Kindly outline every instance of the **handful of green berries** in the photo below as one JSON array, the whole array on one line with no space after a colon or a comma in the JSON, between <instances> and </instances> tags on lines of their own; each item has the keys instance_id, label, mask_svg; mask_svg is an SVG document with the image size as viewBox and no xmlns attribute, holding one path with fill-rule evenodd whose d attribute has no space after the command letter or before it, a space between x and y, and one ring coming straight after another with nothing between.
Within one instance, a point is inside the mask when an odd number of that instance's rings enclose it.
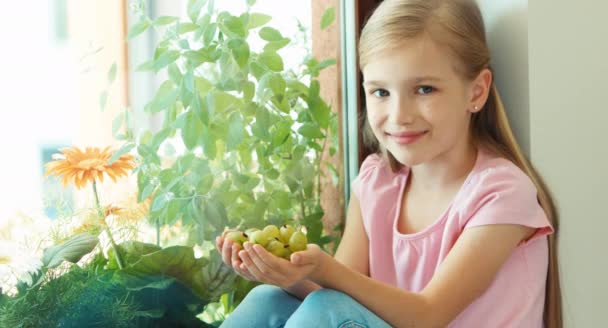
<instances>
[{"instance_id":1,"label":"handful of green berries","mask_svg":"<svg viewBox=\"0 0 608 328\"><path fill-rule=\"evenodd\" d=\"M244 231L234 230L226 233L225 238L239 244L242 248L244 242L249 242L260 245L268 251L276 256L289 260L292 253L306 249L308 242L306 235L300 228L297 229L291 225L286 224L279 228L275 225L269 225L261 230L256 228L251 228Z\"/></svg>"}]
</instances>

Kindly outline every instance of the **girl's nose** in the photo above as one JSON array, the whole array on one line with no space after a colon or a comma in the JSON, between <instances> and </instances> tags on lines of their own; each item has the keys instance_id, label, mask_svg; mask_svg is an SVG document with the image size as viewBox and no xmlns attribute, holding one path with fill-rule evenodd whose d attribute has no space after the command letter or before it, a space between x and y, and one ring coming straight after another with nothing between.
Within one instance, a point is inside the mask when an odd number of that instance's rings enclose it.
<instances>
[{"instance_id":1,"label":"girl's nose","mask_svg":"<svg viewBox=\"0 0 608 328\"><path fill-rule=\"evenodd\" d=\"M404 97L394 97L393 100L389 106L389 120L391 123L400 125L412 123L414 119L415 115L415 110L412 102Z\"/></svg>"}]
</instances>

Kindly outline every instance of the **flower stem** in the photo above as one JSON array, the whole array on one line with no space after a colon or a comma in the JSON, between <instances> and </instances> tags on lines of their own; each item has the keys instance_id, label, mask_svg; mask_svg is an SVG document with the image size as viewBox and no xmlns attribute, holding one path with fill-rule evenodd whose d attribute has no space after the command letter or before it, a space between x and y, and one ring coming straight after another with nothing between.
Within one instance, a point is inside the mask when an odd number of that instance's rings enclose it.
<instances>
[{"instance_id":1,"label":"flower stem","mask_svg":"<svg viewBox=\"0 0 608 328\"><path fill-rule=\"evenodd\" d=\"M105 230L109 238L110 244L115 254L118 266L120 270L124 269L124 263L122 257L110 231L109 227L106 227ZM97 209L101 218L105 218L105 213L104 213L100 203L96 184L96 180L93 180L93 185L92 183L96 203Z\"/></svg>"}]
</instances>

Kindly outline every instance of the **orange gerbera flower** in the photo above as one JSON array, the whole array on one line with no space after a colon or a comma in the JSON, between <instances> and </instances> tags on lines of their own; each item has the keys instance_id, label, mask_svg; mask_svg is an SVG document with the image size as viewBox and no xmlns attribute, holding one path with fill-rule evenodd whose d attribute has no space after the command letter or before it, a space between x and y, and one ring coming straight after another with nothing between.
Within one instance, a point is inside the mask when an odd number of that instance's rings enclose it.
<instances>
[{"instance_id":1,"label":"orange gerbera flower","mask_svg":"<svg viewBox=\"0 0 608 328\"><path fill-rule=\"evenodd\" d=\"M64 188L68 182L73 181L74 185L79 189L83 188L87 184L96 180L102 182L106 173L115 183L117 178L128 175L128 171L135 167L134 157L129 154L124 154L111 164L107 164L113 153L109 146L102 150L96 147L88 147L83 151L77 147L61 148L61 154L52 155L55 160L46 164L46 176L55 175L59 177L63 176L62 181Z\"/></svg>"}]
</instances>

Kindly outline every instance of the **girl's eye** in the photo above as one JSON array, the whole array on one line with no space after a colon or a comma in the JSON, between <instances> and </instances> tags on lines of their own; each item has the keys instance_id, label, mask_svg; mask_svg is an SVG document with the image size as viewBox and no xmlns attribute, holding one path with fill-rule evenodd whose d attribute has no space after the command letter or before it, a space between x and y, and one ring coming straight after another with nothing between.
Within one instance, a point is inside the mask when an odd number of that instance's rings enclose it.
<instances>
[{"instance_id":1,"label":"girl's eye","mask_svg":"<svg viewBox=\"0 0 608 328\"><path fill-rule=\"evenodd\" d=\"M426 95L431 93L436 90L435 89L435 88L431 86L421 86L417 88L417 93L422 95Z\"/></svg>"},{"instance_id":2,"label":"girl's eye","mask_svg":"<svg viewBox=\"0 0 608 328\"><path fill-rule=\"evenodd\" d=\"M372 94L377 97L386 97L390 94L389 93L387 90L383 89L377 89L373 91Z\"/></svg>"}]
</instances>

